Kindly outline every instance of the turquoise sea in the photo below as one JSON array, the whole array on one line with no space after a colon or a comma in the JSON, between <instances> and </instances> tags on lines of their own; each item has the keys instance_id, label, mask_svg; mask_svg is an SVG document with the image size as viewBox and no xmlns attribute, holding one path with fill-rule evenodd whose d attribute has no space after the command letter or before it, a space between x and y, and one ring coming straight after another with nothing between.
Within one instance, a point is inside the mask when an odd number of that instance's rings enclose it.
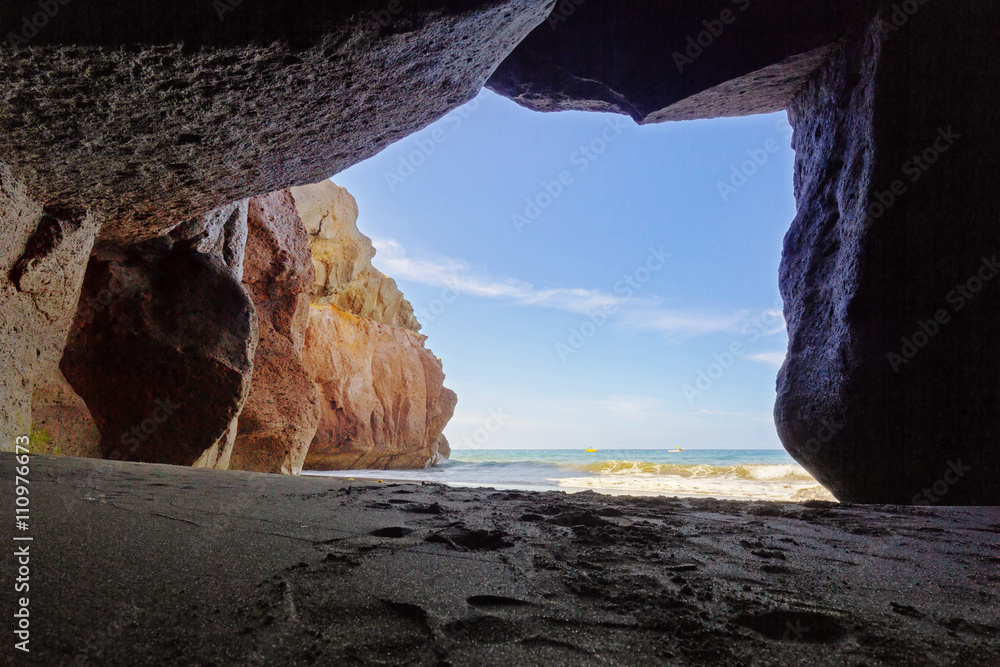
<instances>
[{"instance_id":1,"label":"turquoise sea","mask_svg":"<svg viewBox=\"0 0 1000 667\"><path fill-rule=\"evenodd\" d=\"M366 470L314 472L310 474L362 479L424 481L464 486L533 490L593 491L614 494L657 495L796 501L816 499L833 500L832 496L783 450L719 450L701 449L672 453L665 449L601 449L595 453L581 450L522 450L476 449L453 451L450 459L428 469L392 471Z\"/></svg>"}]
</instances>

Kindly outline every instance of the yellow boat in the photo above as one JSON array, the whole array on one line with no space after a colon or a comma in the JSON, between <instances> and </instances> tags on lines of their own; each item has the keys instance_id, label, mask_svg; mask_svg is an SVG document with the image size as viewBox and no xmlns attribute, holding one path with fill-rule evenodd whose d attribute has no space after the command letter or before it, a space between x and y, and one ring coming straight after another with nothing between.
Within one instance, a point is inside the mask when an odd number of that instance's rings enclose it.
<instances>
[{"instance_id":1,"label":"yellow boat","mask_svg":"<svg viewBox=\"0 0 1000 667\"><path fill-rule=\"evenodd\" d=\"M600 450L592 448L589 448L585 449L585 452L591 453L595 453L599 451Z\"/></svg>"},{"instance_id":2,"label":"yellow boat","mask_svg":"<svg viewBox=\"0 0 1000 667\"><path fill-rule=\"evenodd\" d=\"M685 451L679 447L674 446L676 447L675 448L670 450L667 450L667 453L682 453Z\"/></svg>"}]
</instances>

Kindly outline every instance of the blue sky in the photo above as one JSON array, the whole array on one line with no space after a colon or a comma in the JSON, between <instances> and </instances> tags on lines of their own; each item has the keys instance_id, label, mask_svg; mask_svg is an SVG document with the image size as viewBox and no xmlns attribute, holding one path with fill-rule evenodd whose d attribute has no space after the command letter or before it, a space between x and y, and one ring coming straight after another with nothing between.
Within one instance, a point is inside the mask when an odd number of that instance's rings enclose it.
<instances>
[{"instance_id":1,"label":"blue sky","mask_svg":"<svg viewBox=\"0 0 1000 667\"><path fill-rule=\"evenodd\" d=\"M429 127L333 178L359 201L359 229L373 239L378 252L373 264L396 280L416 310L431 349L443 360L448 385L459 394L458 410L445 432L456 448L780 448L771 415L775 377L787 344L776 286L782 237L793 216L791 131L783 114L640 127L624 116L570 112L545 114L528 111L486 90L476 100Z\"/></svg>"}]
</instances>

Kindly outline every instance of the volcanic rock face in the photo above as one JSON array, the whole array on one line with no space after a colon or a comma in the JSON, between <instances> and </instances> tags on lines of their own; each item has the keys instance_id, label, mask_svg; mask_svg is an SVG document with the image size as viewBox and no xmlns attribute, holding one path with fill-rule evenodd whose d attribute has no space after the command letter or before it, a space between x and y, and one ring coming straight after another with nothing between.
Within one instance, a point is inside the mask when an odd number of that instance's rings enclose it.
<instances>
[{"instance_id":1,"label":"volcanic rock face","mask_svg":"<svg viewBox=\"0 0 1000 667\"><path fill-rule=\"evenodd\" d=\"M439 441L443 429L453 414L457 398L453 391L443 387L444 374L440 360L424 347L425 336L358 317L331 306L312 308L304 353L305 365L321 388L323 409L320 425L306 461L308 469L419 468L431 465L447 455L446 444Z\"/></svg>"},{"instance_id":2,"label":"volcanic rock face","mask_svg":"<svg viewBox=\"0 0 1000 667\"><path fill-rule=\"evenodd\" d=\"M240 411L249 391L254 353L257 343L257 317L252 303L233 274L217 257L195 251L190 245L164 238L125 248L100 250L91 258L84 281L81 302L60 366L73 388L84 399L102 435L101 448L105 457L125 460L192 465L213 448L202 462L224 467L229 454L220 443Z\"/></svg>"},{"instance_id":3,"label":"volcanic rock face","mask_svg":"<svg viewBox=\"0 0 1000 667\"><path fill-rule=\"evenodd\" d=\"M789 356L779 375L775 420L786 449L842 500L857 502L940 504L1000 504L1000 445L1000 318L1000 200L995 194L1000 175L998 126L1000 58L994 43L1000 24L995 12L981 12L971 3L913 3L916 14L887 3L861 41L830 62L796 99L788 112L795 129L797 215L786 238L780 279L790 340Z\"/></svg>"},{"instance_id":4,"label":"volcanic rock face","mask_svg":"<svg viewBox=\"0 0 1000 667\"><path fill-rule=\"evenodd\" d=\"M36 0L16 0L0 4L0 26L14 31L15 39L5 39L0 64L0 157L36 201L86 210L105 222L102 239L122 246L157 235L176 223L234 201L300 184L316 182L376 153L474 97L499 63L548 13L550 0L430 0L417 3L381 0L303 0L275 3L179 0L132 3L58 2L57 13L39 29L22 29L24 17L40 11Z\"/></svg>"},{"instance_id":5,"label":"volcanic rock face","mask_svg":"<svg viewBox=\"0 0 1000 667\"><path fill-rule=\"evenodd\" d=\"M542 111L574 110L615 112L629 115L639 124L781 111L843 36L858 2L830 2L826 0L711 0L667 3L656 0L559 0L547 21L532 32L501 65L488 82L489 88L531 109Z\"/></svg>"},{"instance_id":6,"label":"volcanic rock face","mask_svg":"<svg viewBox=\"0 0 1000 667\"><path fill-rule=\"evenodd\" d=\"M307 235L298 214L291 194L288 190L250 199L248 219L249 228L243 283L257 310L260 334L255 359L250 394L239 417L236 439L229 465L233 469L292 474L300 473L319 422L320 414L318 390L304 368L301 355L309 313L309 292L313 284L313 268Z\"/></svg>"},{"instance_id":7,"label":"volcanic rock face","mask_svg":"<svg viewBox=\"0 0 1000 667\"><path fill-rule=\"evenodd\" d=\"M328 181L314 185L290 190L309 235L317 275L304 353L305 365L322 392L322 419L305 464L311 469L422 468L451 453L442 431L453 413L458 397L443 385L444 375L441 362L426 347L412 308L392 280L373 267L370 261L375 253L370 240L357 230L358 206L348 192Z\"/></svg>"}]
</instances>

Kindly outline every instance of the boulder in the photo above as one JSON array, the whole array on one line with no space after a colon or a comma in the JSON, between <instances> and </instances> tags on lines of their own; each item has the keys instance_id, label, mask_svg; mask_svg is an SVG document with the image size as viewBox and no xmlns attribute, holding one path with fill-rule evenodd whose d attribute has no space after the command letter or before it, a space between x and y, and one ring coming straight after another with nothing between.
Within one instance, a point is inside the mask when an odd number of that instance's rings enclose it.
<instances>
[{"instance_id":1,"label":"boulder","mask_svg":"<svg viewBox=\"0 0 1000 667\"><path fill-rule=\"evenodd\" d=\"M878 16L865 24L862 35L823 68L788 108L794 130L796 217L786 238L779 276L790 342L787 359L779 375L775 417L780 437L788 451L841 500L861 503L1000 504L1000 444L1000 318L1000 200L994 195L1000 178L1000 136L996 129L1000 95L1000 55L995 46L1000 19L975 3L883 3Z\"/></svg>"},{"instance_id":2,"label":"boulder","mask_svg":"<svg viewBox=\"0 0 1000 667\"><path fill-rule=\"evenodd\" d=\"M259 336L250 393L240 415L229 468L234 469L291 474L300 473L320 420L319 392L303 366L302 352L309 315L309 295L314 279L308 236L297 212L291 193L287 190L250 199L248 217L249 230L244 267L243 284L252 299L258 314Z\"/></svg>"},{"instance_id":3,"label":"boulder","mask_svg":"<svg viewBox=\"0 0 1000 667\"><path fill-rule=\"evenodd\" d=\"M228 440L223 440L248 396L257 339L257 318L252 302L230 269L216 256L197 252L190 244L165 237L123 248L101 248L94 253L87 268L79 307L60 366L67 380L86 403L101 434L101 449L106 458L190 466L199 460L225 468Z\"/></svg>"},{"instance_id":4,"label":"boulder","mask_svg":"<svg viewBox=\"0 0 1000 667\"><path fill-rule=\"evenodd\" d=\"M457 399L455 393L443 386L444 375L440 360L424 347L425 337L415 332L358 317L334 306L312 306L304 351L305 365L322 393L322 414L319 427L306 460L307 469L398 469L427 467L437 462L447 452L439 440L441 432L453 414Z\"/></svg>"},{"instance_id":5,"label":"boulder","mask_svg":"<svg viewBox=\"0 0 1000 667\"><path fill-rule=\"evenodd\" d=\"M831 2L827 0L701 0L694 2L663 2L659 0L558 0L546 22L535 29L495 71L487 87L530 109L541 111L581 110L627 114L640 124L774 112L784 109L812 73L829 56L850 25L859 1Z\"/></svg>"}]
</instances>

